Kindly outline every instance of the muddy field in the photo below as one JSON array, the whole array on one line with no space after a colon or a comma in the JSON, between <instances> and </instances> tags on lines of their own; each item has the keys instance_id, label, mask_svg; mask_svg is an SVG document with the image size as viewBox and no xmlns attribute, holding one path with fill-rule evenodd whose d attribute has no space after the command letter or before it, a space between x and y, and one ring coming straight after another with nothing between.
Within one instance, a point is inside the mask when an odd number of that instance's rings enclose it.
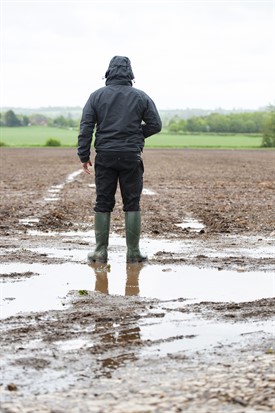
<instances>
[{"instance_id":1,"label":"muddy field","mask_svg":"<svg viewBox=\"0 0 275 413\"><path fill-rule=\"evenodd\" d=\"M17 149L1 148L1 219L0 223L1 255L1 409L2 413L61 413L116 412L120 413L179 412L201 413L230 412L261 412L274 410L274 278L274 164L274 151L196 150L145 150L143 157L145 166L144 191L142 198L142 230L141 249L150 257L146 265L125 265L124 219L119 191L116 206L112 216L108 265L88 267L85 254L94 246L93 222L94 178L83 174L74 149Z\"/></svg>"}]
</instances>

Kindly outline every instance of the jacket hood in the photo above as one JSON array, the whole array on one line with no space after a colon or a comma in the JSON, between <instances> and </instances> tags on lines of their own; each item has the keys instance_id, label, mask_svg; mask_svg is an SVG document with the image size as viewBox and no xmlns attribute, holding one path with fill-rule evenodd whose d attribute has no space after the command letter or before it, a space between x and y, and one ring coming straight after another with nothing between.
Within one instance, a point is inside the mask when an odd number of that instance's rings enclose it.
<instances>
[{"instance_id":1,"label":"jacket hood","mask_svg":"<svg viewBox=\"0 0 275 413\"><path fill-rule=\"evenodd\" d=\"M106 81L106 85L112 83L116 83L112 81L127 81L127 83L132 85L132 80L134 79L134 75L131 67L131 63L128 57L122 56L114 56L111 60L109 64L109 66L105 74Z\"/></svg>"}]
</instances>

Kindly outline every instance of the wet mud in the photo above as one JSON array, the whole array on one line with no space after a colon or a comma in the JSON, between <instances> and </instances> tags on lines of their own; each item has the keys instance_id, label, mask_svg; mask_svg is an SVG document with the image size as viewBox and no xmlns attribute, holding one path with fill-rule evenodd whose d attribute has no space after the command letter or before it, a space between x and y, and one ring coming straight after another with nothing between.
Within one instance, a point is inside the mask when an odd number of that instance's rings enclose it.
<instances>
[{"instance_id":1,"label":"wet mud","mask_svg":"<svg viewBox=\"0 0 275 413\"><path fill-rule=\"evenodd\" d=\"M141 248L149 256L149 262L144 265L125 263L126 250L122 206L119 192L112 218L108 265L87 266L86 253L94 247L93 214L92 210L95 194L93 178L83 175L74 149L17 149L1 148L1 221L0 225L1 293L1 413L120 412L188 412L197 413L252 412L274 411L274 224L272 210L274 203L274 151L144 150L145 174L142 201L142 231Z\"/></svg>"}]
</instances>

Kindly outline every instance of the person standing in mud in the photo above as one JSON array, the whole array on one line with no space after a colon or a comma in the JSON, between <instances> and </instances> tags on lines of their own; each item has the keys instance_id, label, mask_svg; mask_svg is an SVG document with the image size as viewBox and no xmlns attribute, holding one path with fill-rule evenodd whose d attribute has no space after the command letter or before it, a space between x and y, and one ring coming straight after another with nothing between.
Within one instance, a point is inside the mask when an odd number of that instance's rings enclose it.
<instances>
[{"instance_id":1,"label":"person standing in mud","mask_svg":"<svg viewBox=\"0 0 275 413\"><path fill-rule=\"evenodd\" d=\"M96 154L94 163L96 192L96 200L94 208L94 223L96 246L94 251L88 253L88 262L107 262L111 213L115 205L115 194L119 183L125 215L125 225L127 252L126 261L130 263L147 261L147 257L141 254L139 247L141 224L140 199L143 187L143 176L144 170L143 161L141 156L146 138L161 131L162 125L161 120L153 100L144 92L131 86L134 76L129 58L124 56L116 56L111 59L105 75L105 86L92 93L83 109L78 140L78 148L77 152L85 173L90 174L89 166L92 166L90 155L93 133L96 127L94 145Z\"/></svg>"}]
</instances>

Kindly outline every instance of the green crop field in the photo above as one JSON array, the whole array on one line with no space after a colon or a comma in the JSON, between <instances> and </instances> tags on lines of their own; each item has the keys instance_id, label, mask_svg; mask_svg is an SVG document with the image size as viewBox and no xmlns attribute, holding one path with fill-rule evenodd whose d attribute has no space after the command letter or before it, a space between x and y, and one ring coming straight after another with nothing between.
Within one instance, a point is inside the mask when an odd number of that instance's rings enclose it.
<instances>
[{"instance_id":1,"label":"green crop field","mask_svg":"<svg viewBox=\"0 0 275 413\"><path fill-rule=\"evenodd\" d=\"M78 131L59 128L39 126L25 127L0 127L0 141L11 147L44 146L47 140L52 138L59 140L62 146L76 146L77 142Z\"/></svg>"},{"instance_id":2,"label":"green crop field","mask_svg":"<svg viewBox=\"0 0 275 413\"><path fill-rule=\"evenodd\" d=\"M159 147L166 148L164 147L179 148L257 148L261 146L262 138L260 135L250 135L252 136L241 134L232 135L202 134L197 134L181 135L161 133L162 134L155 135L147 139L146 140L146 147L150 148Z\"/></svg>"},{"instance_id":3,"label":"green crop field","mask_svg":"<svg viewBox=\"0 0 275 413\"><path fill-rule=\"evenodd\" d=\"M260 135L246 135L242 134L230 135L200 134L181 135L164 133L160 133L145 140L145 144L146 148L258 148L261 146L262 138ZM0 141L10 147L19 147L44 146L47 140L52 138L59 140L62 146L77 146L77 141L78 131L59 128L36 126L28 127L0 127Z\"/></svg>"}]
</instances>

